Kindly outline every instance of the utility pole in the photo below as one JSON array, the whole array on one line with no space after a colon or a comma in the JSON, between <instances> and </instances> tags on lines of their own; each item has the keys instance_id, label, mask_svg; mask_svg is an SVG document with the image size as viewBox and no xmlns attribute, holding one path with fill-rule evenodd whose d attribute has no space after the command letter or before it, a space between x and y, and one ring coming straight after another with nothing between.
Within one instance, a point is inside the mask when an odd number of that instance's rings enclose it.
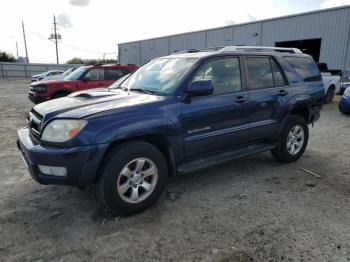
<instances>
[{"instance_id":1,"label":"utility pole","mask_svg":"<svg viewBox=\"0 0 350 262\"><path fill-rule=\"evenodd\" d=\"M17 62L19 57L18 48L18 44L16 39L16 48Z\"/></svg>"},{"instance_id":2,"label":"utility pole","mask_svg":"<svg viewBox=\"0 0 350 262\"><path fill-rule=\"evenodd\" d=\"M56 56L57 64L59 64L58 51L58 42L57 29L57 25L55 15L54 16L54 35L56 50Z\"/></svg>"},{"instance_id":3,"label":"utility pole","mask_svg":"<svg viewBox=\"0 0 350 262\"><path fill-rule=\"evenodd\" d=\"M25 32L24 23L22 19L22 26L23 34L25 49L27 63L29 63L29 58L27 48L27 46Z\"/></svg>"}]
</instances>

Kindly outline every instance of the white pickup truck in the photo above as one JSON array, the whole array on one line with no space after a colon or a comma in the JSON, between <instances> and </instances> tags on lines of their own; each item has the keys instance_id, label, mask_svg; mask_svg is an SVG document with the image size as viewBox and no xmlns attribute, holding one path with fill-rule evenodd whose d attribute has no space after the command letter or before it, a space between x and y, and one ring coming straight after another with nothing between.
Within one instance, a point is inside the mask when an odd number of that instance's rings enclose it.
<instances>
[{"instance_id":1,"label":"white pickup truck","mask_svg":"<svg viewBox=\"0 0 350 262\"><path fill-rule=\"evenodd\" d=\"M339 70L328 70L328 68L327 64L323 63L318 63L319 70L320 70L325 90L326 98L326 103L330 103L333 99L335 94L336 93L340 91L340 85L341 77L340 75L341 71Z\"/></svg>"}]
</instances>

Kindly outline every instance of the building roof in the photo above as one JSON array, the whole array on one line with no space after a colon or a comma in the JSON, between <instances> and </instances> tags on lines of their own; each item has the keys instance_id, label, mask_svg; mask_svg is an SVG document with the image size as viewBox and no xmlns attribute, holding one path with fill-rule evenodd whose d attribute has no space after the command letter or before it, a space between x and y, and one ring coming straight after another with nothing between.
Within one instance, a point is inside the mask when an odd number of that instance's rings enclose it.
<instances>
[{"instance_id":1,"label":"building roof","mask_svg":"<svg viewBox=\"0 0 350 262\"><path fill-rule=\"evenodd\" d=\"M203 30L191 31L182 33L167 35L151 38L138 40L119 43L118 45L143 41L153 40L165 38L175 36L185 35L187 34L203 32L220 29L229 28L246 25L272 21L282 19L296 17L300 16L316 14L321 13L343 9L349 9L350 5L345 5L341 6L330 8L311 11L293 14L284 16L276 17L265 19L247 22L238 24L230 25L219 27L204 29Z\"/></svg>"}]
</instances>

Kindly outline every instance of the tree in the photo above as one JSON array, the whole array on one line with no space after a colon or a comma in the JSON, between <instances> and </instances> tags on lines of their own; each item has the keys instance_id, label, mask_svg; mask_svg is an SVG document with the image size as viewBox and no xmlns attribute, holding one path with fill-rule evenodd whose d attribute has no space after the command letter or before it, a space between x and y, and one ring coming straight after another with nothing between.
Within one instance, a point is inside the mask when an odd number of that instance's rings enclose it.
<instances>
[{"instance_id":1,"label":"tree","mask_svg":"<svg viewBox=\"0 0 350 262\"><path fill-rule=\"evenodd\" d=\"M66 62L66 64L83 64L84 63L82 59L77 57L75 57L71 59Z\"/></svg>"},{"instance_id":2,"label":"tree","mask_svg":"<svg viewBox=\"0 0 350 262\"><path fill-rule=\"evenodd\" d=\"M3 51L0 51L0 62L16 62L16 60L14 56L10 54Z\"/></svg>"},{"instance_id":3,"label":"tree","mask_svg":"<svg viewBox=\"0 0 350 262\"><path fill-rule=\"evenodd\" d=\"M76 57L67 61L66 64L87 64L91 65L98 64L118 63L118 60L112 59L83 59Z\"/></svg>"}]
</instances>

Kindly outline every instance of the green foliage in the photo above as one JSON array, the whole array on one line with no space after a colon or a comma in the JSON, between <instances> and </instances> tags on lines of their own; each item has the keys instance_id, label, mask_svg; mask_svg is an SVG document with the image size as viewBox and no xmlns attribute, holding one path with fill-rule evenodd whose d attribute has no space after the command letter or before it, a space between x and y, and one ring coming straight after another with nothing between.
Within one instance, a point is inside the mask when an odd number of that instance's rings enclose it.
<instances>
[{"instance_id":1,"label":"green foliage","mask_svg":"<svg viewBox=\"0 0 350 262\"><path fill-rule=\"evenodd\" d=\"M76 57L75 57L66 62L68 64L87 64L91 65L96 64L105 64L114 63L118 63L118 60L112 59L83 59Z\"/></svg>"},{"instance_id":2,"label":"green foliage","mask_svg":"<svg viewBox=\"0 0 350 262\"><path fill-rule=\"evenodd\" d=\"M71 59L66 62L66 64L83 64L83 60L81 58L75 57Z\"/></svg>"},{"instance_id":3,"label":"green foliage","mask_svg":"<svg viewBox=\"0 0 350 262\"><path fill-rule=\"evenodd\" d=\"M0 52L0 62L16 62L16 60L14 56L8 53L1 51Z\"/></svg>"}]
</instances>

